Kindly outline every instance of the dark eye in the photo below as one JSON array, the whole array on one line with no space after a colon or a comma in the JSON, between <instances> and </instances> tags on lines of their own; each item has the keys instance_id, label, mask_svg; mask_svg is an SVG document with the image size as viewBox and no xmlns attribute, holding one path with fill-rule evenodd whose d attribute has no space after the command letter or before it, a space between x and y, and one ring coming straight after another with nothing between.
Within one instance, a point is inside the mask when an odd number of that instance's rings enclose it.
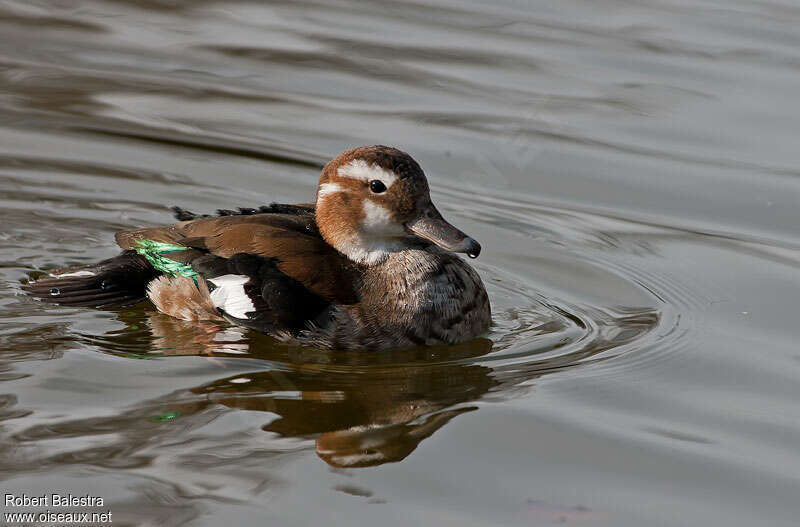
<instances>
[{"instance_id":1,"label":"dark eye","mask_svg":"<svg viewBox=\"0 0 800 527\"><path fill-rule=\"evenodd\" d=\"M379 180L373 180L369 182L370 188L370 190L374 193L381 193L386 192L387 188L383 182Z\"/></svg>"}]
</instances>

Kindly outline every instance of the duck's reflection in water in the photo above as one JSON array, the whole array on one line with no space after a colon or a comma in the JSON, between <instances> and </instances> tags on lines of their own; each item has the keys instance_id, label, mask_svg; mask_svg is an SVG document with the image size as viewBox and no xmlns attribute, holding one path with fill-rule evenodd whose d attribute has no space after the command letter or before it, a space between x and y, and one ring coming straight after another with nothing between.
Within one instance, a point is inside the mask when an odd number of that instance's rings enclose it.
<instances>
[{"instance_id":1,"label":"duck's reflection in water","mask_svg":"<svg viewBox=\"0 0 800 527\"><path fill-rule=\"evenodd\" d=\"M262 428L284 437L315 438L317 454L330 465L337 467L366 467L404 459L424 440L459 414L475 409L471 407L453 407L478 399L496 384L488 367L460 362L485 355L492 350L492 340L481 339L457 346L374 353L321 351L280 346L268 338L210 324L194 331L179 321L159 315L150 315L156 351L166 354L204 353L215 356L244 352L281 363L281 369L232 376L192 389L192 394L205 394L207 402L243 410L269 412L279 416Z\"/></svg>"},{"instance_id":2,"label":"duck's reflection in water","mask_svg":"<svg viewBox=\"0 0 800 527\"><path fill-rule=\"evenodd\" d=\"M421 441L429 437L456 416L476 408L464 404L477 400L498 384L489 367L467 362L492 351L492 340L480 339L457 346L373 353L357 352L334 352L293 348L277 345L270 338L212 325L194 329L172 318L155 314L150 316L155 351L166 354L207 354L216 356L247 351L249 355L280 362L280 369L232 376L192 389L192 393L205 395L207 402L243 410L268 412L280 416L264 426L264 430L285 437L314 438L318 456L333 467L364 467L402 460L415 450Z\"/></svg>"},{"instance_id":3,"label":"duck's reflection in water","mask_svg":"<svg viewBox=\"0 0 800 527\"><path fill-rule=\"evenodd\" d=\"M208 402L244 410L269 412L280 416L262 428L285 437L314 438L317 455L334 467L364 467L399 461L407 457L418 445L458 415L477 408L468 404L480 399L490 392L507 392L539 376L571 366L602 351L633 341L657 326L659 317L657 311L646 309L596 315L598 321L607 318L608 327L615 328L606 339L601 331L574 352L538 360L535 354L521 362L475 362L492 351L493 343L488 339L478 339L462 345L376 353L320 351L276 346L271 339L250 333L236 335L237 329L194 331L192 339L193 351L187 347L186 330L179 321L159 315L151 316L150 326L165 351L198 352L215 354L240 353L247 349L249 354L278 362L281 368L229 377L192 389L193 393L206 395ZM556 333L562 328L549 327L549 331Z\"/></svg>"},{"instance_id":4,"label":"duck's reflection in water","mask_svg":"<svg viewBox=\"0 0 800 527\"><path fill-rule=\"evenodd\" d=\"M317 455L332 467L365 467L403 460L423 441L460 414L476 409L475 402L496 396L507 397L537 377L597 359L598 353L632 343L658 327L659 315L654 309L628 310L593 314L598 329L565 349L560 340L550 348L518 353L484 338L456 346L375 352L323 351L288 347L262 335L216 324L192 325L160 314L139 312L120 313L120 319L128 323L130 329L92 338L91 343L109 352L129 356L201 355L224 370L228 364L224 358L239 356L261 361L266 370L231 375L188 389L180 389L143 401L128 409L110 416L64 420L31 426L15 433L11 441L42 451L35 461L42 466L76 463L131 468L144 466L176 447L178 457L190 466L241 466L245 472L260 455L272 456L286 449L278 444L265 450L263 443L240 436L225 448L231 458L208 454L222 447L221 439L193 437L189 431L202 429L223 414L236 410L264 412L264 430L280 437L314 440ZM115 439L83 449L47 454L47 440L68 437L107 437L111 430ZM3 458L0 464L11 470L24 461L18 456ZM542 333L561 334L552 321L542 325Z\"/></svg>"},{"instance_id":5,"label":"duck's reflection in water","mask_svg":"<svg viewBox=\"0 0 800 527\"><path fill-rule=\"evenodd\" d=\"M195 389L196 393L206 392L214 403L245 410L270 412L281 416L263 427L266 431L289 437L316 437L316 449L319 456L331 465L339 467L362 467L402 460L412 452L422 440L430 436L454 417L475 407L451 407L480 398L495 384L489 368L476 365L451 365L433 366L358 367L342 372L316 366L296 366L286 371L272 371L227 378Z\"/></svg>"}]
</instances>

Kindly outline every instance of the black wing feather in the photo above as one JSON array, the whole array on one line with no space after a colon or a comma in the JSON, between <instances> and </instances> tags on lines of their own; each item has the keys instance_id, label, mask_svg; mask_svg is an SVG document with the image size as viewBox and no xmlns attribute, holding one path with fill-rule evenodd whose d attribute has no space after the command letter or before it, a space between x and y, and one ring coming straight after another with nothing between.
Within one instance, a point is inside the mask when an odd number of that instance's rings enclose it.
<instances>
[{"instance_id":1,"label":"black wing feather","mask_svg":"<svg viewBox=\"0 0 800 527\"><path fill-rule=\"evenodd\" d=\"M313 293L300 282L281 272L276 266L277 260L250 254L240 253L228 258L206 255L192 261L192 268L207 280L226 275L235 275L246 276L250 279L242 287L256 310L247 314L247 318L235 318L223 312L227 319L233 323L265 333L280 331L292 332L305 328L308 322L316 319L331 304ZM214 283L209 283L210 290L214 291Z\"/></svg>"},{"instance_id":2,"label":"black wing feather","mask_svg":"<svg viewBox=\"0 0 800 527\"><path fill-rule=\"evenodd\" d=\"M117 256L95 264L52 271L50 276L46 276L23 286L23 290L45 302L71 306L92 307L116 307L137 303L145 298L147 284L161 273L153 268L143 256L129 250Z\"/></svg>"},{"instance_id":3,"label":"black wing feather","mask_svg":"<svg viewBox=\"0 0 800 527\"><path fill-rule=\"evenodd\" d=\"M180 207L176 206L171 207L175 218L180 221L186 221L217 216L226 216L249 215L269 213L298 215L307 214L315 214L315 209L313 204L286 204L272 203L256 208L239 207L236 209L218 209L215 215L207 214L198 214Z\"/></svg>"}]
</instances>

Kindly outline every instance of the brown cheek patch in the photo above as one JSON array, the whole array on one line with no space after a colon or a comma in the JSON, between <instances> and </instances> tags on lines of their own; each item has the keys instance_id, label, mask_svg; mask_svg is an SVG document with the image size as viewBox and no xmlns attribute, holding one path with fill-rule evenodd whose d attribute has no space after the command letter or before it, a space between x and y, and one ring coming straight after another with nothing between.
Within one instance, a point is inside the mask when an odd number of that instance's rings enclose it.
<instances>
[{"instance_id":1,"label":"brown cheek patch","mask_svg":"<svg viewBox=\"0 0 800 527\"><path fill-rule=\"evenodd\" d=\"M386 207L393 212L393 215L397 221L408 220L414 215L417 201L413 187L409 180L398 180L391 188L386 198Z\"/></svg>"},{"instance_id":2,"label":"brown cheek patch","mask_svg":"<svg viewBox=\"0 0 800 527\"><path fill-rule=\"evenodd\" d=\"M317 223L323 235L330 243L343 242L356 235L360 221L363 217L362 198L358 195L360 182L350 180L344 181L340 178L330 180L341 187L342 191L329 194L324 199L321 205L317 209Z\"/></svg>"},{"instance_id":3,"label":"brown cheek patch","mask_svg":"<svg viewBox=\"0 0 800 527\"><path fill-rule=\"evenodd\" d=\"M331 203L338 216L339 221L357 225L363 217L363 204L365 189L365 184L360 181L353 180L349 178L339 178L333 181L342 188L342 191L335 193L332 197Z\"/></svg>"}]
</instances>

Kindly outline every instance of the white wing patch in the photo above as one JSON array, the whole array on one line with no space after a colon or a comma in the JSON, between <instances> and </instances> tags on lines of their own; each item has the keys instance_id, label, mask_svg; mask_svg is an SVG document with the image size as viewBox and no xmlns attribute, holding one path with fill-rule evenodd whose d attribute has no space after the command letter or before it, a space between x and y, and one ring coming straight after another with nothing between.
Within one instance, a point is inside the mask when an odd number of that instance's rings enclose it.
<instances>
[{"instance_id":1,"label":"white wing patch","mask_svg":"<svg viewBox=\"0 0 800 527\"><path fill-rule=\"evenodd\" d=\"M339 168L337 173L339 176L368 182L374 180L381 180L388 189L397 179L397 175L392 172L384 169L374 164L371 165L362 159L355 159Z\"/></svg>"},{"instance_id":2,"label":"white wing patch","mask_svg":"<svg viewBox=\"0 0 800 527\"><path fill-rule=\"evenodd\" d=\"M255 307L252 301L247 295L244 289L244 285L250 280L248 276L228 274L207 280L217 287L209 295L214 306L220 309L230 316L237 318L247 318L246 313L255 311Z\"/></svg>"}]
</instances>

